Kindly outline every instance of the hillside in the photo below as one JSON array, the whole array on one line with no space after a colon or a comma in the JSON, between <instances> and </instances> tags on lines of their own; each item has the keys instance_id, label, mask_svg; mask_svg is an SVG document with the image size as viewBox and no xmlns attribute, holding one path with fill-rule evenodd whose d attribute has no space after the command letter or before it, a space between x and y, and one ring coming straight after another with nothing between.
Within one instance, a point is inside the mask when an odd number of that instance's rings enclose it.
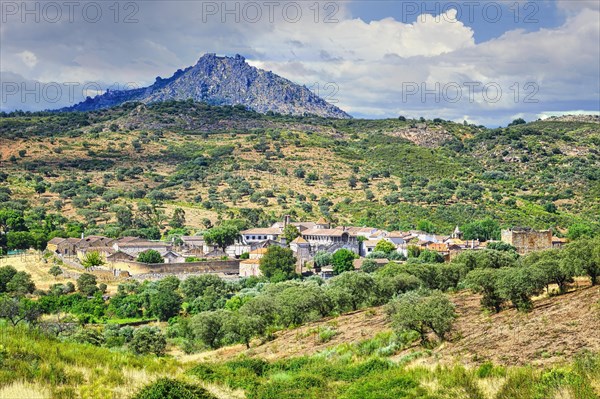
<instances>
[{"instance_id":1,"label":"hillside","mask_svg":"<svg viewBox=\"0 0 600 399\"><path fill-rule=\"evenodd\" d=\"M491 216L503 226L523 225L538 228L554 228L560 236L575 223L597 228L600 212L600 124L587 121L542 121L496 129L436 120L340 120L311 117L265 115L235 107L217 107L186 101L149 104L129 104L106 110L69 113L4 114L0 121L0 138L3 199L21 202L15 207L26 210L41 206L49 213L56 212L80 224L87 234L100 233L117 236L127 229L157 229L164 232L173 209L180 207L185 211L186 225L195 231L224 219L239 218L254 226L263 226L288 214L298 220L315 220L323 215L335 223L375 226L391 230L415 228L426 221L429 230L447 234L455 226ZM130 208L130 221L117 217L124 205Z\"/></svg>"},{"instance_id":2,"label":"hillside","mask_svg":"<svg viewBox=\"0 0 600 399\"><path fill-rule=\"evenodd\" d=\"M496 364L518 366L546 366L571 361L580 352L586 350L593 352L600 352L600 338L595 331L600 320L600 289L596 287L586 287L561 296L538 299L531 314L509 309L497 314L488 314L482 311L479 303L480 297L465 291L451 296L458 315L449 341L433 349L431 356L418 360L418 364L460 364L474 366L490 361ZM187 360L226 361L236 358L241 354L273 361L280 359L326 353L339 346L342 352L346 346L359 346L364 342L385 336L392 329L383 306L349 313L312 323L293 329L278 332L275 339L262 344L258 340L250 350L241 345L226 347L214 351L181 357ZM398 360L423 349L416 344L396 354L393 358ZM328 340L320 340L320 333L325 330L332 330L336 333Z\"/></svg>"},{"instance_id":3,"label":"hillside","mask_svg":"<svg viewBox=\"0 0 600 399\"><path fill-rule=\"evenodd\" d=\"M110 91L67 108L60 111L87 111L108 108L127 102L151 103L172 100L186 100L191 99L214 105L240 105L261 113L272 112L291 115L314 115L337 118L351 118L345 112L321 99L307 88L296 84L269 71L265 71L248 65L243 56L227 57L218 57L214 54L204 54L195 65L175 72L169 79L158 77L152 86L121 91Z\"/></svg>"}]
</instances>

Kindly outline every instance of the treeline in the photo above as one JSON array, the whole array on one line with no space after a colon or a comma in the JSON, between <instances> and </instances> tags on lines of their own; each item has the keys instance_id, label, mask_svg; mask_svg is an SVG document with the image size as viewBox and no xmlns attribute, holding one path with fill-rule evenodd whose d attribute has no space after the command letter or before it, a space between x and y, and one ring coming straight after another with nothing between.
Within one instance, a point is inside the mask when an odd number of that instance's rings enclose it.
<instances>
[{"instance_id":1,"label":"treeline","mask_svg":"<svg viewBox=\"0 0 600 399\"><path fill-rule=\"evenodd\" d=\"M136 352L164 353L166 339L182 347L187 353L206 348L214 348L240 342L249 346L252 339L268 340L277 330L301 325L308 322L371 306L388 304L388 312L397 332L413 331L426 341L431 332L442 340L450 330L455 316L453 305L443 293L467 288L482 293L481 307L497 312L510 306L527 312L533 308L532 298L547 289L549 294L565 293L576 276L588 276L593 284L599 283L600 269L600 238L576 240L565 248L538 252L520 258L509 245L498 245L496 249L463 252L450 263L427 263L420 257L410 257L406 263L390 262L382 267L373 267L367 272L346 271L328 280L313 276L302 280L292 273L279 273L272 269L273 283L264 278L253 277L230 283L212 275L191 276L183 281L171 276L152 282L129 282L119 285L117 293L111 298L103 297L106 285L98 284L94 276L86 273L79 278L76 287L72 284L55 284L47 291L36 290L30 276L9 266L0 268L0 316L15 325L22 322L37 323L52 333L85 342L109 346L127 345ZM88 323L105 323L112 319L156 319L170 323L164 333L157 329L144 330L145 341L158 343L139 348L133 344L134 330L110 326L64 331L37 321L41 314L60 315L71 314L71 323L82 326ZM281 281L282 276L293 280Z\"/></svg>"}]
</instances>

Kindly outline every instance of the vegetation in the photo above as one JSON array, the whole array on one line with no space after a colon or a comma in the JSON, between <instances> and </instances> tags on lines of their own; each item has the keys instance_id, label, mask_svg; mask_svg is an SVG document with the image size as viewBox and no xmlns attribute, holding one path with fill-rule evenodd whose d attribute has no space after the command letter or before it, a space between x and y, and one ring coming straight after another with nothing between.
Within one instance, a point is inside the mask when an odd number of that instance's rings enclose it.
<instances>
[{"instance_id":1,"label":"vegetation","mask_svg":"<svg viewBox=\"0 0 600 399\"><path fill-rule=\"evenodd\" d=\"M158 251L152 249L141 252L138 256L136 261L143 263L154 264L163 263L163 259L161 255Z\"/></svg>"},{"instance_id":2,"label":"vegetation","mask_svg":"<svg viewBox=\"0 0 600 399\"><path fill-rule=\"evenodd\" d=\"M52 237L78 237L83 234L116 237L131 235L153 239L170 238L204 229L209 243L222 248L236 239L239 230L249 227L265 227L287 214L296 219L313 220L323 217L337 225L364 225L392 230L420 229L428 232L448 234L458 224L467 239L497 239L500 228L519 226L551 229L572 239L596 236L600 231L597 200L600 191L598 171L598 124L579 122L541 121L493 129L436 120L426 121L432 133L426 139L396 137L418 122L414 120L330 120L321 118L263 115L233 107L215 107L187 101L149 104L144 115L138 115L135 104L125 104L111 109L81 113L4 113L0 115L0 139L9 151L0 161L0 247L3 251L33 248L42 250Z\"/></svg>"},{"instance_id":3,"label":"vegetation","mask_svg":"<svg viewBox=\"0 0 600 399\"><path fill-rule=\"evenodd\" d=\"M264 276L274 282L286 280L295 277L296 273L295 274L296 259L291 249L277 246L270 246L264 255L260 260L260 270Z\"/></svg>"}]
</instances>

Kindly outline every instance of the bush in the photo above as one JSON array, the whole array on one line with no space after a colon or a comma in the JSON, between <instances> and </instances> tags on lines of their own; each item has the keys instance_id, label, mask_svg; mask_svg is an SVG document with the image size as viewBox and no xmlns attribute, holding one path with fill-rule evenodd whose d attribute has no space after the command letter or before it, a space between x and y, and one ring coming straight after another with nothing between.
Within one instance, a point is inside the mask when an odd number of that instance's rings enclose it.
<instances>
[{"instance_id":1,"label":"bush","mask_svg":"<svg viewBox=\"0 0 600 399\"><path fill-rule=\"evenodd\" d=\"M164 260L158 251L151 249L140 253L137 258L137 262L145 263L150 264L154 264L163 263Z\"/></svg>"},{"instance_id":2,"label":"bush","mask_svg":"<svg viewBox=\"0 0 600 399\"><path fill-rule=\"evenodd\" d=\"M92 296L98 291L98 287L96 285L97 281L96 276L88 273L83 273L77 280L77 287L79 291L83 294L87 296Z\"/></svg>"},{"instance_id":3,"label":"bush","mask_svg":"<svg viewBox=\"0 0 600 399\"><path fill-rule=\"evenodd\" d=\"M198 386L168 378L162 378L144 387L131 399L217 399L204 389Z\"/></svg>"},{"instance_id":4,"label":"bush","mask_svg":"<svg viewBox=\"0 0 600 399\"><path fill-rule=\"evenodd\" d=\"M130 349L137 354L148 354L152 353L158 356L164 355L166 344L166 339L158 327L140 327L133 333L133 337L129 345Z\"/></svg>"}]
</instances>

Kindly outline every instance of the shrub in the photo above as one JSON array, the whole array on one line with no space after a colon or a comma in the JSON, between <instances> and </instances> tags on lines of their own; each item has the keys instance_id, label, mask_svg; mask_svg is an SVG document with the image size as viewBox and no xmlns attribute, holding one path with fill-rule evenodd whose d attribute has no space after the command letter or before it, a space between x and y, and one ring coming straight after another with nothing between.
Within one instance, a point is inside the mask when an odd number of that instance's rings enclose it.
<instances>
[{"instance_id":1,"label":"shrub","mask_svg":"<svg viewBox=\"0 0 600 399\"><path fill-rule=\"evenodd\" d=\"M140 253L137 258L137 262L152 264L163 263L164 260L158 251L151 249Z\"/></svg>"},{"instance_id":2,"label":"shrub","mask_svg":"<svg viewBox=\"0 0 600 399\"><path fill-rule=\"evenodd\" d=\"M217 399L204 389L198 386L168 378L162 378L142 388L132 399Z\"/></svg>"},{"instance_id":3,"label":"shrub","mask_svg":"<svg viewBox=\"0 0 600 399\"><path fill-rule=\"evenodd\" d=\"M133 333L133 337L129 345L130 349L137 354L148 354L152 353L158 356L162 356L164 354L166 346L166 339L158 327L140 327Z\"/></svg>"}]
</instances>

